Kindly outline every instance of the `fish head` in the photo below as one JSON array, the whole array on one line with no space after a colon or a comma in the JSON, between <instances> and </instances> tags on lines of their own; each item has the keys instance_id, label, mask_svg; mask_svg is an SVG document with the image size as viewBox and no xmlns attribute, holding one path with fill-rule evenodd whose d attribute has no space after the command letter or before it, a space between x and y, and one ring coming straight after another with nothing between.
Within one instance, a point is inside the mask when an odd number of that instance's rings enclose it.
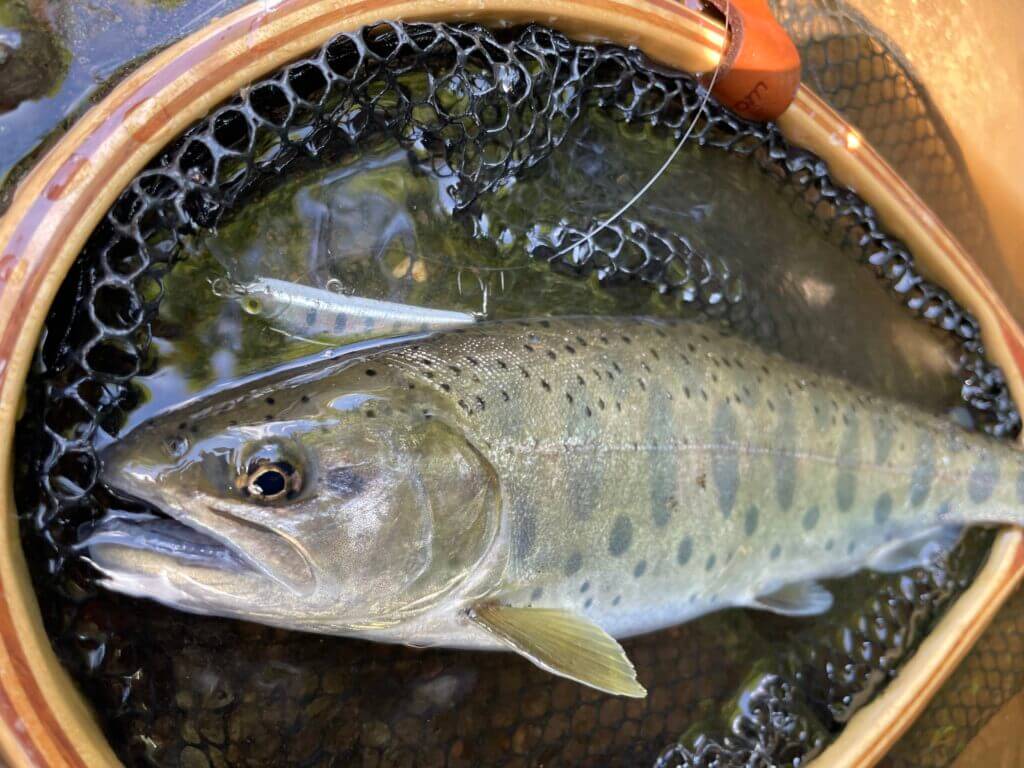
<instances>
[{"instance_id":1,"label":"fish head","mask_svg":"<svg viewBox=\"0 0 1024 768\"><path fill-rule=\"evenodd\" d=\"M101 451L102 478L111 489L147 503L161 514L109 515L85 534L82 544L108 587L194 612L247 619L280 626L349 635L395 625L431 608L470 576L494 540L498 526L498 487L493 468L439 404L397 382L344 371L327 382L282 382L262 389L220 397L146 422Z\"/></svg>"}]
</instances>

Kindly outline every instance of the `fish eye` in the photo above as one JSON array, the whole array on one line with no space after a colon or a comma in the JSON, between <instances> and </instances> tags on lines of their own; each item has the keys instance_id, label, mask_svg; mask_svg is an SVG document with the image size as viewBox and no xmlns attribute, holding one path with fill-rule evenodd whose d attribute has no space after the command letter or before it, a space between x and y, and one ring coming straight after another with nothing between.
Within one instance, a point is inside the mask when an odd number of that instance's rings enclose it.
<instances>
[{"instance_id":1,"label":"fish eye","mask_svg":"<svg viewBox=\"0 0 1024 768\"><path fill-rule=\"evenodd\" d=\"M262 502L275 502L284 499L293 499L302 489L302 476L300 471L287 461L268 461L264 460L255 462L248 472L240 478L240 485L250 497Z\"/></svg>"},{"instance_id":2,"label":"fish eye","mask_svg":"<svg viewBox=\"0 0 1024 768\"><path fill-rule=\"evenodd\" d=\"M262 304L258 298L252 297L247 297L242 303L243 310L251 315L259 315L262 310Z\"/></svg>"}]
</instances>

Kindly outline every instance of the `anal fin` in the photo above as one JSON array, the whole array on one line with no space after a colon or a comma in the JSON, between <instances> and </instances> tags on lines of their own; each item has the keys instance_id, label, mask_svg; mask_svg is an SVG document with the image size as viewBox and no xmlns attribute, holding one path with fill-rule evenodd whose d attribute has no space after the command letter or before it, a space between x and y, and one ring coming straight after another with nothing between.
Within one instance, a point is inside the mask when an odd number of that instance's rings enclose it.
<instances>
[{"instance_id":1,"label":"anal fin","mask_svg":"<svg viewBox=\"0 0 1024 768\"><path fill-rule=\"evenodd\" d=\"M833 597L830 591L816 581L801 581L787 584L778 589L766 594L758 596L750 603L750 607L757 608L788 616L809 616L821 614L828 610L833 605Z\"/></svg>"},{"instance_id":2,"label":"anal fin","mask_svg":"<svg viewBox=\"0 0 1024 768\"><path fill-rule=\"evenodd\" d=\"M962 535L962 527L955 525L941 525L927 528L909 537L904 537L884 545L872 554L867 562L867 568L884 573L896 573L931 563L937 555L950 550L956 545Z\"/></svg>"},{"instance_id":3,"label":"anal fin","mask_svg":"<svg viewBox=\"0 0 1024 768\"><path fill-rule=\"evenodd\" d=\"M489 603L475 607L470 614L471 619L510 648L545 670L607 693L640 698L645 697L647 692L637 681L634 667L617 641L598 626L585 618L562 610L512 607Z\"/></svg>"}]
</instances>

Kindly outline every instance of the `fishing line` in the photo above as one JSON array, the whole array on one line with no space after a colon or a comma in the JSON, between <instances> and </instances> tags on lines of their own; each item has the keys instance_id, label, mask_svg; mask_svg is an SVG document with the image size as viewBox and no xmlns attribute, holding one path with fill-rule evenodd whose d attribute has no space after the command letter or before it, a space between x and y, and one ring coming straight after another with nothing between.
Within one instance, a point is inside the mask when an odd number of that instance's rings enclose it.
<instances>
[{"instance_id":1,"label":"fishing line","mask_svg":"<svg viewBox=\"0 0 1024 768\"><path fill-rule=\"evenodd\" d=\"M415 258L429 264L434 264L454 269L472 270L489 273L494 272L499 273L525 270L534 268L534 264L527 264L506 266L478 265L448 261L444 259L416 253Z\"/></svg>"},{"instance_id":2,"label":"fishing line","mask_svg":"<svg viewBox=\"0 0 1024 768\"><path fill-rule=\"evenodd\" d=\"M267 323L266 327L270 331L281 335L294 341L302 342L320 346L327 348L334 348L338 345L336 343L326 342L292 333Z\"/></svg>"},{"instance_id":3,"label":"fishing line","mask_svg":"<svg viewBox=\"0 0 1024 768\"><path fill-rule=\"evenodd\" d=\"M668 169L679 154L693 132L709 100L721 68L721 63L727 52L729 40L728 21L732 0L727 0L724 10L726 24L720 56L692 120L675 147L655 173L648 180L624 205L581 238L560 249L555 255L561 256L585 243L592 242L594 237L613 223L631 208L646 194ZM479 266L469 267L418 254L413 258L418 258L428 263L434 262L457 270L457 283L460 296L463 294L461 281L462 269L468 268L475 272L498 272L504 284L504 271L528 269L529 265L506 267ZM475 274L483 292L484 311L486 313L487 293L479 274Z\"/></svg>"},{"instance_id":4,"label":"fishing line","mask_svg":"<svg viewBox=\"0 0 1024 768\"><path fill-rule=\"evenodd\" d=\"M652 187L671 165L692 133L709 99L721 67L721 62L725 57L729 42L728 22L731 0L727 0L724 11L726 25L720 57L700 103L695 113L694 118L675 147L658 170L630 200L586 235L557 252L556 256L561 256L587 242L592 241L593 237L609 226L633 206Z\"/></svg>"}]
</instances>

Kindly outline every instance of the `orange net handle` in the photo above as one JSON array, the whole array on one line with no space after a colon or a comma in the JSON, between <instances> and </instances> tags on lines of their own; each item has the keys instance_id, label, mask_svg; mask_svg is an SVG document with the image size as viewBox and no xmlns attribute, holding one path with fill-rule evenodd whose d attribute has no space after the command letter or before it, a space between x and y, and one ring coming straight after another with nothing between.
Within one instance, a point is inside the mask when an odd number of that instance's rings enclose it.
<instances>
[{"instance_id":1,"label":"orange net handle","mask_svg":"<svg viewBox=\"0 0 1024 768\"><path fill-rule=\"evenodd\" d=\"M795 45L775 18L765 0L706 0L726 15L729 43L720 65L713 92L719 101L742 116L755 121L767 121L777 119L792 102L800 83L801 61Z\"/></svg>"}]
</instances>

